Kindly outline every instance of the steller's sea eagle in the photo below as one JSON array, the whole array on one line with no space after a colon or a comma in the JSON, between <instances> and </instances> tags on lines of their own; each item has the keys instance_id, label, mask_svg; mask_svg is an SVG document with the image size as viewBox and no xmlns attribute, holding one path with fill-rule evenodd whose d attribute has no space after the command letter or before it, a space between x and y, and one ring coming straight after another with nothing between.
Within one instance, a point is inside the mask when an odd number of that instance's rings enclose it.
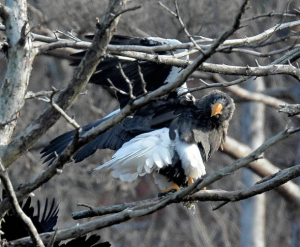
<instances>
[{"instance_id":1,"label":"steller's sea eagle","mask_svg":"<svg viewBox=\"0 0 300 247\"><path fill-rule=\"evenodd\" d=\"M215 90L197 101L191 96L178 96L176 92L170 94L166 97L153 100L147 105L143 107L80 149L73 157L76 163L91 155L98 149L108 148L116 151L111 160L96 168L95 171L107 167L112 170L112 176L125 181L132 181L138 177L146 174L153 173L154 180L161 190L167 191L173 189L177 190L190 184L196 179L205 175L205 168L204 164L210 157L224 142L228 127L235 108L232 98L221 91ZM133 82L134 92L137 96L143 94L141 78L136 64L143 65L142 70L148 91L154 90L168 81L171 77L175 77L182 70L173 66L156 64L149 62L137 62L121 60L124 72ZM123 77L115 67L118 63L115 57L100 63L96 72L91 79L93 83L106 86L107 77L116 82L116 86L123 90L129 92ZM50 161L50 165L56 158L72 141L76 131L70 131L52 140L49 145L42 150L43 157L47 156L44 162ZM148 46L179 43L180 41L157 38L132 38L120 36L115 36L112 41L115 45L121 42L131 45L144 45ZM104 118L82 127L82 136L99 124L118 113L118 109ZM121 108L125 106L129 100L128 95L119 94L118 98ZM185 85L177 90L177 92L184 92ZM147 73L148 66L154 68L151 73ZM79 59L83 54L76 54ZM154 83L150 86L149 81Z\"/></svg>"}]
</instances>

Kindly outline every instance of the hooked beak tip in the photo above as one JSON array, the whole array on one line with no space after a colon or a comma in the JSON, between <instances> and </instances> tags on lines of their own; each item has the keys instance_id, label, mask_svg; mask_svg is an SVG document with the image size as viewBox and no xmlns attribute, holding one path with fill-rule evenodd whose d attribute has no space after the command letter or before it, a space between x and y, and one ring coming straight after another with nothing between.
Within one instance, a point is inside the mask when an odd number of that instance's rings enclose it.
<instances>
[{"instance_id":1,"label":"hooked beak tip","mask_svg":"<svg viewBox=\"0 0 300 247\"><path fill-rule=\"evenodd\" d=\"M211 117L217 115L217 114L221 114L223 109L223 105L220 103L216 103L211 106L212 114L211 112Z\"/></svg>"}]
</instances>

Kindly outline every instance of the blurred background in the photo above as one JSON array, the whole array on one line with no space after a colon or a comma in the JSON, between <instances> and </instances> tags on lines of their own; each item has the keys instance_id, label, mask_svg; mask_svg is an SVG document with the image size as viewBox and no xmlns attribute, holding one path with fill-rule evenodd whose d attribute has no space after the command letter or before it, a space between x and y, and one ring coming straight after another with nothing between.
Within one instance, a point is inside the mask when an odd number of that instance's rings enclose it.
<instances>
[{"instance_id":1,"label":"blurred background","mask_svg":"<svg viewBox=\"0 0 300 247\"><path fill-rule=\"evenodd\" d=\"M263 245L256 245L242 236L249 233L246 216L254 216L245 209L251 202L247 201L231 203L215 211L211 210L217 203L211 202L198 202L194 213L180 204L172 205L151 215L139 218L98 231L104 241L110 241L113 246L277 246L300 246L299 233L300 224L299 217L299 208L283 199L276 191L266 192L264 199L259 199L257 212L262 212L256 225L260 232ZM78 202L96 206L105 206L155 197L159 191L150 176L143 177L132 183L128 183L112 178L106 169L93 174L92 169L109 160L113 152L109 150L102 150L80 163L71 163L66 165L61 175L57 176L35 192L35 200L55 197L60 205L58 228L63 229L89 220L74 221L71 217L71 213L84 208L76 206ZM107 8L108 0L57 0L51 1L31 0L29 8L30 23L34 32L52 35L52 31L59 30L63 32L71 31L75 35L84 39L83 35L94 30L96 16L101 18ZM229 136L254 148L283 129L287 126L299 125L299 119L289 118L276 109L256 103L250 103L228 91L236 102L236 111L229 127ZM155 1L129 1L128 7L142 5L141 9L123 14L115 34L144 37L153 36L178 39L183 42L189 41L177 20L168 13ZM191 34L214 38L218 37L231 25L242 1L204 0L178 1L181 16ZM35 62L30 81L29 91L51 90L52 85L62 90L72 78L73 71L65 51L37 57ZM38 175L46 166L40 158L39 152L55 137L73 129L62 117L28 152L11 167L10 174L15 187ZM71 116L82 126L102 117L118 108L118 102L103 89L94 85L88 85L85 92L67 112ZM246 82L240 85L250 90L266 92L291 103L300 102L299 81L291 77L281 75L264 77L259 81ZM295 135L271 147L264 155L280 170L299 163L299 136ZM252 0L243 19L270 13L298 12L300 1ZM243 28L237 31L231 38L241 38L256 35L278 23L299 20L299 16L290 17L274 16L242 22ZM208 60L213 63L244 66L256 66L255 58L260 65L267 65L280 56L257 57L243 53L218 53ZM209 189L237 190L244 188L249 182L253 184L258 178L252 178L252 172L243 169L209 186ZM19 133L47 107L49 104L34 98L26 101L15 135ZM217 152L207 164L208 174L232 163L235 159L222 152ZM192 88L201 84L199 77L210 83L211 74L201 72L190 78L187 85ZM299 42L286 40L269 46L255 49L261 52L268 52ZM0 62L0 77L2 82L6 67L6 59L1 55ZM170 0L161 0L165 5L175 11L174 2ZM275 39L289 34L290 30L280 32L271 38ZM209 91L201 91L193 94L197 99ZM227 80L234 80L240 77L220 75ZM261 126L254 128L259 131L255 133L249 132L251 126Z\"/></svg>"}]
</instances>

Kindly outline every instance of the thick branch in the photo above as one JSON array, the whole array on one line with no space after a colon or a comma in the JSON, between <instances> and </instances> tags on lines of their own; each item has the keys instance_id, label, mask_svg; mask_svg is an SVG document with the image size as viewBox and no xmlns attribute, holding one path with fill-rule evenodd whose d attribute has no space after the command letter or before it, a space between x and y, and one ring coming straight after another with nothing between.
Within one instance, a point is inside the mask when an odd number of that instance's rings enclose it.
<instances>
[{"instance_id":1,"label":"thick branch","mask_svg":"<svg viewBox=\"0 0 300 247\"><path fill-rule=\"evenodd\" d=\"M223 151L224 152L234 158L237 159L244 157L250 154L253 150L247 146L233 139L234 138L227 137L226 140ZM288 201L295 204L300 205L300 187L292 181L288 181L288 182L281 186L276 189L278 193L282 196ZM280 169L274 165L267 159L259 159L254 162L249 164L248 168L257 174L262 177L266 177L278 172Z\"/></svg>"},{"instance_id":2,"label":"thick branch","mask_svg":"<svg viewBox=\"0 0 300 247\"><path fill-rule=\"evenodd\" d=\"M37 49L32 49L31 44L31 39L30 35L27 35L28 28L27 11L26 1L16 2L18 1L8 0L5 8L2 4L0 7L4 21L6 26L11 27L6 30L8 45L7 55L8 59L7 69L0 92L0 107L1 111L0 116L0 152L3 153L3 148L10 140L10 138L15 128L19 114L24 104L24 99L29 81L33 61L37 53Z\"/></svg>"},{"instance_id":3,"label":"thick branch","mask_svg":"<svg viewBox=\"0 0 300 247\"><path fill-rule=\"evenodd\" d=\"M250 154L242 159L236 161L230 166L220 169L215 173L203 179L198 180L192 185L180 191L165 197L164 197L152 205L152 201L150 201L150 205L140 207L140 205L126 209L116 214L102 218L73 227L68 229L57 232L57 240L61 240L82 235L94 230L96 230L126 221L132 218L138 217L150 214L171 204L182 200L186 197L199 191L203 188L225 176L232 174L235 171L258 159L261 154L267 149L279 141L284 139L296 132L300 130L300 128L296 129L288 129L283 131L271 138ZM282 179L283 183L295 176L300 176L300 166L295 166L296 169L288 168L293 170L292 176L290 170L282 174L279 178ZM26 244L30 243L30 238L25 238L23 239L17 240L10 243L14 246L18 246L22 244ZM44 242L48 242L54 233L41 234L41 238ZM259 184L256 191L262 192L258 190L262 186L266 185L266 188L271 188L274 184L270 184L265 181ZM270 179L275 179L277 176ZM277 184L276 180L277 187L280 183Z\"/></svg>"},{"instance_id":4,"label":"thick branch","mask_svg":"<svg viewBox=\"0 0 300 247\"><path fill-rule=\"evenodd\" d=\"M201 71L213 73L218 73L230 75L256 76L264 76L281 74L285 74L296 77L300 81L300 69L295 67L291 65L272 64L264 66L253 67L247 66L239 66L207 63L203 63L197 68ZM113 52L113 54L118 55L124 56L132 58L139 60L149 61L157 63L166 64L184 68L190 64L192 64L192 62L180 60L175 58L171 56L161 56L143 53L138 52L126 51L122 51L120 52ZM298 49L293 50L295 54L299 54L299 46Z\"/></svg>"},{"instance_id":5,"label":"thick branch","mask_svg":"<svg viewBox=\"0 0 300 247\"><path fill-rule=\"evenodd\" d=\"M203 190L196 193L187 197L177 201L173 201L173 203L178 203L184 201L229 201L233 202L243 200L253 196L273 189L282 187L284 183L296 177L300 176L300 165L298 165L293 167L282 170L284 171L279 171L274 174L272 178L266 181L260 182L248 188L236 191L212 190ZM122 203L122 204L104 207L94 207L88 210L85 210L72 213L72 216L75 220L84 218L88 218L96 216L104 216L104 215L117 213L122 211L128 209L135 207L144 208L154 205L163 200L163 198L155 198L147 200L129 203ZM300 201L296 204L299 205Z\"/></svg>"}]
</instances>

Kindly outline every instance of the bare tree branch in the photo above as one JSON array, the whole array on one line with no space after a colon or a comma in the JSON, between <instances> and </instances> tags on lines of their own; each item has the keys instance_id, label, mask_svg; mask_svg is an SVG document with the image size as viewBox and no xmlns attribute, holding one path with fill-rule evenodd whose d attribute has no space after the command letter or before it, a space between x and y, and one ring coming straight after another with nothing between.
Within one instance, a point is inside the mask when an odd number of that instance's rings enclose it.
<instances>
[{"instance_id":1,"label":"bare tree branch","mask_svg":"<svg viewBox=\"0 0 300 247\"><path fill-rule=\"evenodd\" d=\"M279 17L279 18L286 17L296 17L300 15L296 13L274 13L274 11L271 11L271 12L255 16L248 18L242 19L241 22L246 22L258 19L264 18L268 18Z\"/></svg>"},{"instance_id":2,"label":"bare tree branch","mask_svg":"<svg viewBox=\"0 0 300 247\"><path fill-rule=\"evenodd\" d=\"M235 191L213 190L202 190L194 194L177 201L173 201L173 203L178 203L186 201L217 201L234 202L246 199L258 194L269 191L280 186L294 178L300 175L300 165L298 165L277 172L267 179L256 184L251 187L240 190ZM93 207L92 209L80 211L72 213L72 217L76 220L79 219L88 218L96 216L104 216L104 215L117 213L127 209L134 208L146 208L150 206L154 205L163 200L163 198L155 198L151 199L129 203L122 203L122 204L104 207Z\"/></svg>"},{"instance_id":3,"label":"bare tree branch","mask_svg":"<svg viewBox=\"0 0 300 247\"><path fill-rule=\"evenodd\" d=\"M295 27L300 25L300 21L291 21L293 22L282 23L270 28L259 34L251 37L247 37L242 39L229 39L225 41L218 49L219 52L225 49L232 49L236 46L241 47L248 47L254 44L260 45L259 41L260 42L266 40L269 36L278 31L288 28ZM178 49L188 49L196 46L190 41L189 43L185 43L176 45L166 45L151 47L140 46L130 45L108 45L108 51L112 52L131 51L150 53L156 52L168 51ZM41 35L37 34L32 34L34 40L49 43L54 43L49 45L43 45L39 47L40 53L43 53L49 50L68 47L79 49L86 49L90 47L90 42L83 42L85 41L78 42L67 40L60 39L59 40ZM194 40L200 47L201 49L208 48L210 44L201 45L198 43L207 42L209 41L205 40ZM214 39L209 39L210 43L214 42ZM272 42L267 44L273 44ZM197 50L194 51L197 52Z\"/></svg>"},{"instance_id":4,"label":"bare tree branch","mask_svg":"<svg viewBox=\"0 0 300 247\"><path fill-rule=\"evenodd\" d=\"M34 93L35 92L29 91L28 91L25 96L25 99L30 99L37 98L43 96L51 97L50 96L52 95L53 91L42 91Z\"/></svg>"},{"instance_id":5,"label":"bare tree branch","mask_svg":"<svg viewBox=\"0 0 300 247\"><path fill-rule=\"evenodd\" d=\"M0 92L0 106L1 110L0 119L0 153L3 153L3 146L9 142L16 125L19 113L23 107L25 101L24 100L34 59L37 54L37 50L32 48L30 35L26 35L29 30L27 16L27 8L26 1L20 1L20 3L12 0L6 2L6 6L0 5L0 15L3 17L5 25L10 27L6 32L8 43L9 44L7 52L8 60L7 70L2 85Z\"/></svg>"},{"instance_id":6,"label":"bare tree branch","mask_svg":"<svg viewBox=\"0 0 300 247\"><path fill-rule=\"evenodd\" d=\"M239 142L232 138L227 137L224 146L223 151L227 154L236 159L242 158L250 154L253 150L244 144ZM276 189L279 194L284 197L287 201L300 206L300 188L295 182L289 181ZM273 164L269 160L265 159L259 159L254 162L249 164L248 168L257 174L262 177L267 177L278 172L280 169Z\"/></svg>"},{"instance_id":7,"label":"bare tree branch","mask_svg":"<svg viewBox=\"0 0 300 247\"><path fill-rule=\"evenodd\" d=\"M148 103L150 99L163 95L183 84L192 73L196 70L198 66L215 53L218 46L236 30L239 26L239 21L243 12L244 12L247 1L244 1L239 13L237 15L234 23L232 27L218 38L211 46L210 48L206 50L196 58L193 64L189 65L186 69L182 71L174 81L169 81L169 83L152 92L151 92L146 95L135 100L126 106L117 114L93 129L87 134L78 140L74 140L57 159L54 163L35 178L30 181L20 188L17 193L18 200L22 200L28 194L48 181L57 174L57 171L62 169L63 166L78 149L88 142L92 140L111 127L122 120L133 111ZM9 204L3 200L0 205L0 216L3 216L9 208ZM23 145L28 145L26 141L24 142L25 137L21 135L15 139L21 138ZM58 102L63 98L62 94L66 93L67 88L59 97ZM52 109L48 110L53 116L56 113ZM73 81L71 86L77 88ZM45 111L40 118L44 118ZM27 137L32 138L33 133ZM82 62L86 62L84 58ZM63 110L65 108L60 105ZM13 158L17 158L16 154ZM40 127L43 131L45 129ZM75 89L69 89L73 91ZM76 83L81 83L80 81ZM47 124L49 126L48 121ZM9 143L8 147L10 147Z\"/></svg>"},{"instance_id":8,"label":"bare tree branch","mask_svg":"<svg viewBox=\"0 0 300 247\"><path fill-rule=\"evenodd\" d=\"M79 94L87 84L96 67L100 61L100 58L106 53L106 47L108 44L112 35L112 32L117 24L118 20L113 13L118 13L127 1L125 0L115 0L115 5L111 6L103 20L103 24L97 31L91 47L88 51L80 64L67 88L61 93L56 103L64 110L71 106L77 98ZM59 119L60 115L56 110L51 107L47 109L34 121L17 137L13 140L5 147L0 156L3 160L3 164L7 167L23 153L37 141L39 137L43 134ZM106 30L105 28L110 22L114 22L113 25Z\"/></svg>"},{"instance_id":9,"label":"bare tree branch","mask_svg":"<svg viewBox=\"0 0 300 247\"><path fill-rule=\"evenodd\" d=\"M81 128L79 124L73 119L68 116L54 101L54 97L55 93L59 92L59 90L58 90L53 87L54 92L53 90L51 97L51 101L50 101L52 106L65 118L67 122L71 124L76 130L80 131L80 127Z\"/></svg>"},{"instance_id":10,"label":"bare tree branch","mask_svg":"<svg viewBox=\"0 0 300 247\"><path fill-rule=\"evenodd\" d=\"M133 218L150 214L165 207L170 204L180 201L184 198L197 192L203 188L225 176L231 175L232 173L241 168L258 159L261 154L276 143L299 131L300 131L300 128L295 129L291 128L283 131L271 138L250 154L243 158L236 161L229 166L219 170L213 174L198 180L193 184L186 188L165 197L164 197L155 204L148 206L143 205L142 207L138 206L127 209L113 215L102 218L89 222L64 230L57 232L57 241L82 235L94 230L98 230L121 222L127 221ZM290 171L283 173L283 183L289 180L291 175L295 176L299 176L300 172L300 165L292 168L293 174ZM30 243L30 238L23 238L9 243L9 246L19 246ZM40 234L41 239L47 244L53 233ZM271 185L266 181L256 185L260 188L267 184L267 187ZM277 175L272 179L276 179ZM270 183L273 187L274 184Z\"/></svg>"},{"instance_id":11,"label":"bare tree branch","mask_svg":"<svg viewBox=\"0 0 300 247\"><path fill-rule=\"evenodd\" d=\"M300 113L300 104L283 104L278 107L282 108L278 111L281 112L283 112L288 114L289 117L295 116L300 117L299 115Z\"/></svg>"}]
</instances>

